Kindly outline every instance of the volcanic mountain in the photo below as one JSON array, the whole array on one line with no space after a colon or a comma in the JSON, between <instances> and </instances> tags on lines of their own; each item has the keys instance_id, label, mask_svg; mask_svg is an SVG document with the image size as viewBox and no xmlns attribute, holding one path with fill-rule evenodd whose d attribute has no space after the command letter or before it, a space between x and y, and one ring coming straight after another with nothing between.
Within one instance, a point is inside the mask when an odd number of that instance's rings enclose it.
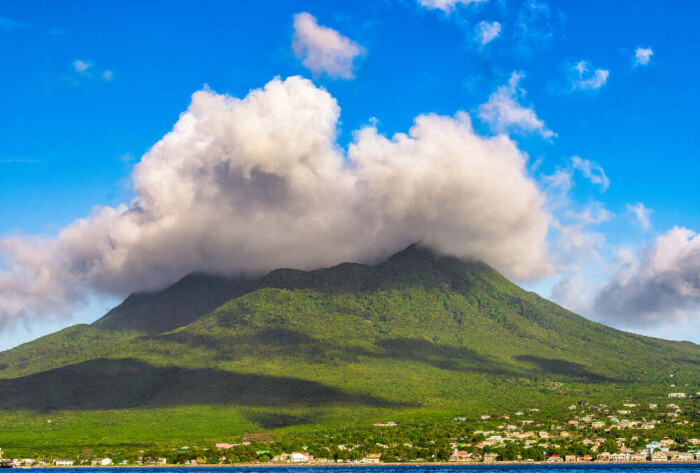
<instances>
[{"instance_id":1,"label":"volcanic mountain","mask_svg":"<svg viewBox=\"0 0 700 473\"><path fill-rule=\"evenodd\" d=\"M92 325L77 325L0 354L0 445L11 447L21 437L50 445L145 444L216 440L247 431L324 428L342 425L368 425L378 420L409 421L533 408L556 411L574 402L608 402L625 399L656 402L669 392L669 383L697 385L700 376L700 346L691 343L666 341L628 333L590 321L513 284L488 265L439 255L415 245L374 266L349 263L313 271L278 269L256 280L192 274L161 292L134 294Z\"/></svg>"}]
</instances>

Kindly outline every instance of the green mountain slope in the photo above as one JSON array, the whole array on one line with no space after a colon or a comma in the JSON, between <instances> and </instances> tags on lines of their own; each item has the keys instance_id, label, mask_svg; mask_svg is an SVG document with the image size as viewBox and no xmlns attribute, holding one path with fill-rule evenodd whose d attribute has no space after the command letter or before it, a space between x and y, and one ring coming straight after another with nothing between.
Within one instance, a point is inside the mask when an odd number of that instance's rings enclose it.
<instances>
[{"instance_id":1,"label":"green mountain slope","mask_svg":"<svg viewBox=\"0 0 700 473\"><path fill-rule=\"evenodd\" d=\"M171 330L188 324L233 298L249 292L253 287L255 281L242 278L238 279L199 274L192 274L185 277L167 289L154 293L137 293L130 296L121 304L110 311L93 325L104 329L131 330L155 333Z\"/></svg>"},{"instance_id":2,"label":"green mountain slope","mask_svg":"<svg viewBox=\"0 0 700 473\"><path fill-rule=\"evenodd\" d=\"M161 293L133 296L93 325L78 325L0 354L0 444L20 441L2 426L23 426L23 432L47 444L92 444L96 424L110 419L100 432L100 442L146 444L218 439L247 430L280 429L313 429L323 425L363 425L380 418L412 420L440 416L532 407L556 411L575 401L659 400L670 391L669 375L677 385L697 386L700 379L700 347L690 343L672 342L626 333L589 321L515 285L486 265L439 256L413 245L376 267L349 263L315 271L277 270L255 281L191 275ZM37 419L56 418L49 433Z\"/></svg>"}]
</instances>

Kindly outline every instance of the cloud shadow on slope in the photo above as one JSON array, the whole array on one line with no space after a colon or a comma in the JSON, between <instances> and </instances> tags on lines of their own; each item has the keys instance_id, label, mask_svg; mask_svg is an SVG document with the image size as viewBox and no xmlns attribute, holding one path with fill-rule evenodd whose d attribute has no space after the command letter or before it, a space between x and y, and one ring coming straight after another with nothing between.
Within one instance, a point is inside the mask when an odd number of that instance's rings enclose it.
<instances>
[{"instance_id":1,"label":"cloud shadow on slope","mask_svg":"<svg viewBox=\"0 0 700 473\"><path fill-rule=\"evenodd\" d=\"M0 380L0 409L61 410L95 410L146 407L163 407L183 405L206 405L312 407L332 405L357 405L383 407L409 407L409 404L393 402L367 395L354 395L316 382L290 377L280 377L239 373L207 368L199 369L176 367L158 367L138 360L128 359L98 359L46 371L19 378Z\"/></svg>"},{"instance_id":2,"label":"cloud shadow on slope","mask_svg":"<svg viewBox=\"0 0 700 473\"><path fill-rule=\"evenodd\" d=\"M596 383L611 382L619 381L608 377L597 374L591 371L582 364L559 359L552 359L529 355L521 355L514 357L515 361L534 364L539 372L543 374L565 376L576 379L580 381Z\"/></svg>"}]
</instances>

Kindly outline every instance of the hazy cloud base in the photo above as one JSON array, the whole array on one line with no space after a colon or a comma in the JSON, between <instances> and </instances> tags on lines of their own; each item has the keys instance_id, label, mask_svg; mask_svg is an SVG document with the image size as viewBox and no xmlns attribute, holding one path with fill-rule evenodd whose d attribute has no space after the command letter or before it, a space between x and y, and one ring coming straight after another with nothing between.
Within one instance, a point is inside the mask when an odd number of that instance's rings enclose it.
<instances>
[{"instance_id":1,"label":"hazy cloud base","mask_svg":"<svg viewBox=\"0 0 700 473\"><path fill-rule=\"evenodd\" d=\"M335 142L340 109L333 97L307 80L293 76L285 80L275 79L241 99L204 90L194 93L191 104L172 129L137 164L132 175L136 197L130 204L96 209L92 216L76 221L53 238L17 236L0 240L0 259L5 260L0 275L0 326L69 313L91 294L123 295L132 291L160 288L195 270L226 273L260 273L279 267L314 268L346 261L374 261L418 240L448 254L487 261L508 276L521 280L541 276L549 270L545 241L550 218L544 207L544 197L526 170L526 157L507 136L483 137L474 133L469 116L460 112L453 116L419 115L408 133L386 138L370 125L358 131L346 151Z\"/></svg>"},{"instance_id":2,"label":"hazy cloud base","mask_svg":"<svg viewBox=\"0 0 700 473\"><path fill-rule=\"evenodd\" d=\"M625 326L646 326L675 321L685 321L700 316L700 235L686 228L676 227L658 237L650 248L636 255L630 252L622 253L620 269L602 289L595 300L595 311L605 317L606 320Z\"/></svg>"}]
</instances>

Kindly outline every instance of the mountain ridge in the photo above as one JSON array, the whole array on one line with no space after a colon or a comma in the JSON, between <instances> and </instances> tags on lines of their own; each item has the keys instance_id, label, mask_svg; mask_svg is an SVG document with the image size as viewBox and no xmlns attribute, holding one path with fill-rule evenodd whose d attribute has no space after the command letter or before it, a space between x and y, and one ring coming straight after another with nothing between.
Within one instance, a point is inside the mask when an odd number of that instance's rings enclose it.
<instances>
[{"instance_id":1,"label":"mountain ridge","mask_svg":"<svg viewBox=\"0 0 700 473\"><path fill-rule=\"evenodd\" d=\"M212 436L226 428L216 419L223 415L235 430L328 426L338 422L357 423L367 416L381 415L404 419L531 405L556 410L576 400L634 399L657 402L668 393L670 373L675 383L696 386L700 377L700 346L651 338L616 330L584 318L515 285L486 264L442 256L426 248L413 246L376 265L346 263L312 271L277 269L255 280L191 274L161 292L130 297L94 324L74 326L0 354L0 411L25 423L49 413L66 417L74 433L85 420L110 411L128 432L146 412L162 421L186 411L208 420ZM182 435L193 427L194 420L182 422L172 435ZM152 442L163 442L164 434L148 431ZM154 324L144 331L144 321Z\"/></svg>"}]
</instances>

